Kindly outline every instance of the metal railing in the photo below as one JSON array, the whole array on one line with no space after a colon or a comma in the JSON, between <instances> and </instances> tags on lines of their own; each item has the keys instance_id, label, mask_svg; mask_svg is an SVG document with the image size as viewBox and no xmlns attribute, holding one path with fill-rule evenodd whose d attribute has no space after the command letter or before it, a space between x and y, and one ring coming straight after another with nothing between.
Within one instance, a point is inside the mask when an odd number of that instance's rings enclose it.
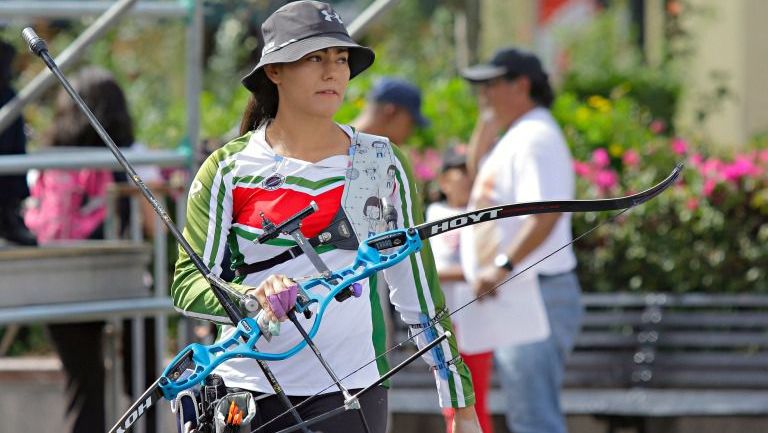
<instances>
[{"instance_id":1,"label":"metal railing","mask_svg":"<svg viewBox=\"0 0 768 433\"><path fill-rule=\"evenodd\" d=\"M0 155L0 175L17 174L23 174L32 169L38 169L57 168L61 169L102 168L122 170L121 166L112 153L106 149L68 148L64 151L58 150L63 148L57 148L53 151L43 151L20 155ZM189 149L181 148L174 150L154 150L138 151L126 150L123 154L133 166L149 165L160 167L190 167L192 163L192 156Z\"/></svg>"},{"instance_id":2,"label":"metal railing","mask_svg":"<svg viewBox=\"0 0 768 433\"><path fill-rule=\"evenodd\" d=\"M31 1L27 0L23 1L6 0L0 3L0 16L7 18L80 18L84 16L100 15L115 5L115 2L103 1L49 1L41 0ZM190 3L154 1L139 1L137 5L128 12L132 15L153 18L183 18L188 16L190 12Z\"/></svg>"},{"instance_id":3,"label":"metal railing","mask_svg":"<svg viewBox=\"0 0 768 433\"><path fill-rule=\"evenodd\" d=\"M161 371L164 365L167 347L168 315L174 308L168 294L168 246L164 222L155 214L152 240L153 254L153 265L152 276L154 292L150 297L126 300L111 300L25 306L11 309L0 309L0 324L52 323L94 320L107 320L115 328L121 328L120 319L131 318L133 359L132 384L137 396L145 389L145 338L144 317L152 316L156 323L154 331L156 360L156 370ZM49 152L27 155L0 156L0 174L22 174L31 169L119 168L119 164L108 150L84 150L86 151ZM190 167L190 151L182 150L125 152L126 158L135 166L152 165L159 167ZM142 227L140 207L145 198L139 194L132 194L129 225L130 240L139 243L144 242ZM121 381L118 369L113 367L107 408L110 419L116 418L120 411L118 385ZM183 225L186 205L186 196L184 186L176 189L175 194L156 194L164 207L166 196L174 199L176 224ZM119 219L116 204L107 205L108 213L105 221L105 233L112 233L111 239L117 237L117 231L106 228L116 226L115 221ZM109 202L114 202L120 197L115 192ZM161 417L157 417L157 422L160 429ZM131 185L131 190L139 191ZM143 431L143 426L136 432Z\"/></svg>"},{"instance_id":4,"label":"metal railing","mask_svg":"<svg viewBox=\"0 0 768 433\"><path fill-rule=\"evenodd\" d=\"M203 23L202 0L181 0L174 2L120 0L116 2L98 1L0 1L0 15L4 18L78 18L88 15L101 15L55 60L63 70L75 63L89 46L127 14L151 18L183 18L187 21L185 88L187 99L187 129L189 149L139 152L125 151L125 157L134 165L153 165L163 167L194 167L193 154L190 149L198 149L200 119L199 102L203 79ZM133 342L133 388L137 395L143 390L144 366L143 352L144 316L151 315L155 316L156 362L158 369L163 368L167 327L167 313L172 306L168 293L167 253L168 247L163 224L159 217L155 217L153 242L154 252L153 280L155 291L153 298L127 301L103 301L62 305L30 306L0 315L0 324L48 321L65 321L72 317L89 318L132 318ZM33 169L120 168L113 155L106 150L81 150L77 152L63 153L40 152L26 155L0 156L0 174L19 174ZM49 70L44 70L19 92L18 96L0 109L0 132L8 127L26 105L37 100L54 85L54 78ZM353 38L360 38L370 25L396 4L399 0L376 0L350 24L349 31ZM131 238L136 241L143 240L138 201L145 198L133 195L131 199ZM175 195L176 221L177 226L184 226L186 194ZM113 420L119 414L117 393L114 389L112 399L108 406L108 417ZM144 432L143 422L139 422L133 431ZM114 205L107 219L117 217ZM113 382L118 383L117 369L113 369ZM158 431L162 430L158 416Z\"/></svg>"},{"instance_id":5,"label":"metal railing","mask_svg":"<svg viewBox=\"0 0 768 433\"><path fill-rule=\"evenodd\" d=\"M187 23L185 77L187 124L188 140L192 149L196 149L199 139L199 99L202 88L203 63L202 54L203 21L202 0L188 0L173 2L121 0L116 2L40 1L0 1L0 17L7 18L61 17L79 18L90 15L101 14L98 18L60 54L56 58L57 65L64 71L76 63L83 55L90 45L99 39L125 16L132 11L140 17L160 18L175 17L184 19ZM0 131L4 131L21 113L23 108L29 103L39 100L56 82L55 77L48 69L44 69L29 83L22 89L16 97L0 108Z\"/></svg>"}]
</instances>

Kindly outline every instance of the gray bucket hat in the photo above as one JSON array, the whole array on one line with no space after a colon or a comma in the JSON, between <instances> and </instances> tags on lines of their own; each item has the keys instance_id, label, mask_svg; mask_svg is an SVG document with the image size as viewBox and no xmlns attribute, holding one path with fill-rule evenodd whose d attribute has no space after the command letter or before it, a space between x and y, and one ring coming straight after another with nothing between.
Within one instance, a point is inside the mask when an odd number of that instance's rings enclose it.
<instances>
[{"instance_id":1,"label":"gray bucket hat","mask_svg":"<svg viewBox=\"0 0 768 433\"><path fill-rule=\"evenodd\" d=\"M327 3L316 1L305 0L290 3L280 8L267 18L261 26L265 44L259 63L242 80L243 85L251 91L255 89L257 73L267 64L295 62L311 52L332 47L345 47L349 49L350 78L354 77L366 69L373 63L375 55L371 49L357 44L349 35L339 14Z\"/></svg>"}]
</instances>

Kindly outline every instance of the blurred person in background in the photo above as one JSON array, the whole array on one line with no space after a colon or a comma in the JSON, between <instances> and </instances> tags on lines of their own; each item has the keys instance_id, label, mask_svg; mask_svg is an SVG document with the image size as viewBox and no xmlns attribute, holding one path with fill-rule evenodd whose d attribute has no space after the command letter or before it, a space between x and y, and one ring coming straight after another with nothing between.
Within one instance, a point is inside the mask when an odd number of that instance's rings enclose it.
<instances>
[{"instance_id":1,"label":"blurred person in background","mask_svg":"<svg viewBox=\"0 0 768 433\"><path fill-rule=\"evenodd\" d=\"M36 245L35 237L24 224L21 214L21 203L30 195L25 173L9 175L0 175L0 188L3 192L0 196L0 237L11 243L28 246ZM12 65L16 53L14 47L0 39L0 108L16 97L16 93L11 84L13 73ZM0 155L26 154L26 140L24 118L20 115L10 123L7 128L0 132Z\"/></svg>"},{"instance_id":2,"label":"blurred person in background","mask_svg":"<svg viewBox=\"0 0 768 433\"><path fill-rule=\"evenodd\" d=\"M383 77L376 81L367 96L367 102L361 113L351 124L355 129L366 133L388 137L395 145L403 145L416 129L429 126L429 120L422 114L421 107L422 94L418 87L405 80L392 77Z\"/></svg>"},{"instance_id":3,"label":"blurred person in background","mask_svg":"<svg viewBox=\"0 0 768 433\"><path fill-rule=\"evenodd\" d=\"M126 181L125 172L114 173L108 169L98 168L40 170L32 186L31 203L24 219L42 246L74 240L104 240L104 224L107 213L108 189L116 182ZM72 420L72 433L89 433L105 430L105 409L104 405L105 375L103 335L105 322L101 321L49 325L48 329L67 376L67 389L70 400L67 410L67 417ZM125 149L136 148L132 121L125 96L119 85L108 71L98 67L85 67L71 81L72 86L85 102L118 146ZM44 135L44 145L61 151L72 151L83 148L104 148L104 143L70 96L63 89L57 94L53 124ZM154 380L154 334L150 326L147 330L147 377L150 382ZM126 391L131 394L131 345L124 342L124 382ZM145 181L150 183L159 181L159 169L145 166L136 168ZM147 426L149 432L154 431L154 411L149 411ZM125 203L120 205L123 223L127 222L126 207ZM124 326L124 338L130 342L130 326Z\"/></svg>"},{"instance_id":4,"label":"blurred person in background","mask_svg":"<svg viewBox=\"0 0 768 433\"><path fill-rule=\"evenodd\" d=\"M493 433L493 423L487 406L488 392L493 365L493 346L486 343L486 334L482 324L487 304L475 302L465 307L451 318L456 330L458 346L462 357L470 370L475 391L475 406L483 433ZM451 217L466 211L472 183L467 171L467 148L463 145L450 146L443 154L440 172L437 177L438 188L445 199L432 203L427 207L426 216L427 221L435 221ZM474 289L465 279L460 258L460 230L452 230L430 239L439 279L446 298L446 305L451 313L469 302L474 298ZM451 428L454 414L453 408L447 408L443 410L446 419L447 433L453 433Z\"/></svg>"},{"instance_id":5,"label":"blurred person in background","mask_svg":"<svg viewBox=\"0 0 768 433\"><path fill-rule=\"evenodd\" d=\"M533 215L499 220L474 226L462 232L461 245L463 268L477 295L488 294L479 301L497 309L483 323L487 333L497 338L495 356L501 383L507 399L506 419L509 429L517 433L562 433L567 431L559 400L565 361L572 348L580 326L582 311L579 282L575 273L576 259L569 243L572 239L570 214L554 213ZM572 200L574 196L574 176L571 156L562 132L548 109L554 98L548 77L535 54L513 48L505 48L496 52L488 63L474 66L462 71L462 77L478 86L480 115L471 138L468 158L469 172L475 176L469 204L470 210L511 203L551 200ZM568 245L556 254L509 281L514 272L524 269L564 245Z\"/></svg>"}]
</instances>

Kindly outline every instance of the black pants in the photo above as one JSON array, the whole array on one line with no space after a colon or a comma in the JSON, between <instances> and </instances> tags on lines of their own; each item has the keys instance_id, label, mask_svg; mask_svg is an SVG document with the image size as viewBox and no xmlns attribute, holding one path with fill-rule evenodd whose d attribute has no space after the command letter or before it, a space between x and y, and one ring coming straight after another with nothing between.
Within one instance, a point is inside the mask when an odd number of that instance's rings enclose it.
<instances>
[{"instance_id":1,"label":"black pants","mask_svg":"<svg viewBox=\"0 0 768 433\"><path fill-rule=\"evenodd\" d=\"M105 428L111 427L114 420L110 420L108 427L105 419L105 376L103 334L105 322L95 322L56 324L47 326L51 339L58 353L67 377L67 417L75 419L71 433L84 433L103 432ZM145 366L145 384L151 384L157 377L154 367L154 319L145 319ZM132 328L127 320L124 324L123 340L124 350L123 377L126 392L132 396L132 349L131 340ZM156 410L151 410L144 416L147 433L154 433Z\"/></svg>"},{"instance_id":2,"label":"black pants","mask_svg":"<svg viewBox=\"0 0 768 433\"><path fill-rule=\"evenodd\" d=\"M385 433L387 422L387 390L382 387L376 387L359 398L363 414L372 433ZM364 430L358 410L348 410L338 415L326 419L308 427L313 433L363 433ZM302 419L307 420L342 406L344 401L340 392L335 392L314 397L310 402L297 409ZM252 430L259 427L287 410L284 404L275 395L257 401L257 415L251 425ZM264 430L265 433L273 433L296 424L291 414L285 414ZM297 405L308 398L306 397L289 396L292 405ZM349 390L353 394L360 390ZM257 398L261 395L257 393Z\"/></svg>"},{"instance_id":3,"label":"black pants","mask_svg":"<svg viewBox=\"0 0 768 433\"><path fill-rule=\"evenodd\" d=\"M85 323L59 324L48 326L52 341L59 355L67 376L67 391L68 397L67 416L74 418L72 433L83 433L102 432L105 427L105 406L104 402L105 370L104 364L102 334L104 322L89 322Z\"/></svg>"}]
</instances>

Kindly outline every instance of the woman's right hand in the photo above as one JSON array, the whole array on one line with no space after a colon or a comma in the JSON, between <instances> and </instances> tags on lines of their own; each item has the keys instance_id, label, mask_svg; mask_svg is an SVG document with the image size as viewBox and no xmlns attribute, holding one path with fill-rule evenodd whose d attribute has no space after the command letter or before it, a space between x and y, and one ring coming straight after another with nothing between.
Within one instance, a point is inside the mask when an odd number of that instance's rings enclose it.
<instances>
[{"instance_id":1,"label":"woman's right hand","mask_svg":"<svg viewBox=\"0 0 768 433\"><path fill-rule=\"evenodd\" d=\"M454 413L452 429L452 433L482 433L481 429L474 405L461 408L457 408Z\"/></svg>"},{"instance_id":2,"label":"woman's right hand","mask_svg":"<svg viewBox=\"0 0 768 433\"><path fill-rule=\"evenodd\" d=\"M255 297L266 313L266 318L271 322L285 321L287 313L294 307L298 292L298 284L284 275L277 275L272 275L263 281L258 287L247 290L246 294Z\"/></svg>"}]
</instances>

